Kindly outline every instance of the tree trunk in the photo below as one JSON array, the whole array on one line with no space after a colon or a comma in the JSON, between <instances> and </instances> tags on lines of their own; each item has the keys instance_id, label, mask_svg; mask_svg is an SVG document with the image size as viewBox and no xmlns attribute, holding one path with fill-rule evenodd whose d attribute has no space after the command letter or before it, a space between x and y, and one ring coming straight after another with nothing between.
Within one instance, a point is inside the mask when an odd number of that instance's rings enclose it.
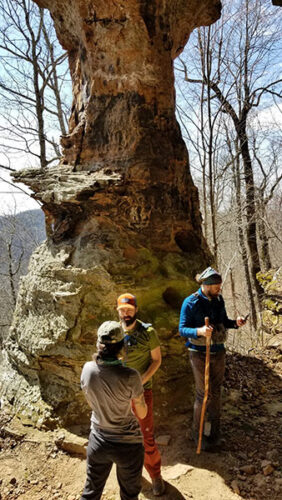
<instances>
[{"instance_id":1,"label":"tree trunk","mask_svg":"<svg viewBox=\"0 0 282 500\"><path fill-rule=\"evenodd\" d=\"M263 218L261 216L258 221L258 230L260 241L260 257L262 270L265 271L269 270L272 267L269 249L268 237L267 239L266 229Z\"/></svg>"},{"instance_id":2,"label":"tree trunk","mask_svg":"<svg viewBox=\"0 0 282 500\"><path fill-rule=\"evenodd\" d=\"M241 189L240 164L238 142L235 143L237 151L236 158L233 157L232 167L233 173L233 179L235 188L236 210L236 219L239 243L241 251L242 260L247 290L247 294L248 300L250 307L250 321L255 330L257 329L257 317L256 308L249 269L247 248L245 242L243 227L244 227L243 218L243 211L241 197ZM233 156L230 146L230 141L228 144L231 156Z\"/></svg>"},{"instance_id":3,"label":"tree trunk","mask_svg":"<svg viewBox=\"0 0 282 500\"><path fill-rule=\"evenodd\" d=\"M187 373L187 362L178 353L184 349L174 337L178 323L179 308L184 297L195 289L194 275L211 261L201 229L198 194L190 176L187 153L175 115L173 60L182 50L192 29L198 25L212 22L218 18L220 5L217 0L187 1L102 1L37 0L39 5L50 9L60 42L68 52L74 97L68 135L62 138L63 158L60 165L43 172L25 171L17 175L17 179L29 185L43 204L48 226L48 241L32 256L29 274L22 284L10 337L9 360L25 377L21 390L30 393L29 383L33 383L33 398L27 418L26 402L18 390L13 403L25 409L25 418L64 423L88 421L87 406L79 388L79 378L81 367L95 349L97 327L103 321L116 318L115 303L118 294L129 290L137 295L141 319L154 323L165 347L163 367L159 370L157 387L163 387L164 391L155 391L158 414L187 407L190 398L188 387L180 382ZM31 411L39 406L41 411ZM8 394L13 391L5 386Z\"/></svg>"},{"instance_id":4,"label":"tree trunk","mask_svg":"<svg viewBox=\"0 0 282 500\"><path fill-rule=\"evenodd\" d=\"M237 130L240 146L244 169L244 177L246 192L246 210L247 226L246 230L248 249L249 249L251 274L255 288L258 300L259 304L263 293L263 290L256 277L257 274L260 270L259 253L257 243L257 228L256 215L255 192L252 164L249 151L247 134L245 129L246 125L246 117L240 120Z\"/></svg>"},{"instance_id":5,"label":"tree trunk","mask_svg":"<svg viewBox=\"0 0 282 500\"><path fill-rule=\"evenodd\" d=\"M8 278L10 286L11 292L11 297L13 308L15 307L16 303L16 293L14 279L13 264L12 245L12 239L7 243L8 263Z\"/></svg>"},{"instance_id":6,"label":"tree trunk","mask_svg":"<svg viewBox=\"0 0 282 500\"><path fill-rule=\"evenodd\" d=\"M202 173L202 179L203 199L203 203L202 210L204 219L203 222L203 226L204 236L206 240L208 237L208 214L207 203L206 180L206 149L204 133L204 105L203 107L204 95L205 85L203 84L201 88L201 92L200 103L201 101L200 110L200 121L201 141L203 152L203 156L201 161Z\"/></svg>"},{"instance_id":7,"label":"tree trunk","mask_svg":"<svg viewBox=\"0 0 282 500\"><path fill-rule=\"evenodd\" d=\"M237 305L235 289L235 285L232 268L230 268L230 276L231 292L233 307L234 315L235 319L238 315L238 312Z\"/></svg>"},{"instance_id":8,"label":"tree trunk","mask_svg":"<svg viewBox=\"0 0 282 500\"><path fill-rule=\"evenodd\" d=\"M255 275L260 271L259 258L259 254L257 244L256 211L255 196L255 188L253 174L252 163L249 151L248 138L246 130L246 122L248 113L249 103L245 101L245 109L240 112L240 117L238 117L234 109L227 99L225 98L217 84L210 81L210 85L217 97L222 104L225 111L228 113L232 120L237 134L244 167L244 178L246 193L246 207L247 231L246 229L247 242L250 258L251 275L256 292L258 303L259 305L263 291ZM208 83L206 79L206 84Z\"/></svg>"},{"instance_id":9,"label":"tree trunk","mask_svg":"<svg viewBox=\"0 0 282 500\"><path fill-rule=\"evenodd\" d=\"M233 307L233 317L237 318L238 314L235 289L235 284L232 269L231 267L229 273L230 274L230 278L231 292ZM232 346L233 348L235 344L235 336L233 333Z\"/></svg>"},{"instance_id":10,"label":"tree trunk","mask_svg":"<svg viewBox=\"0 0 282 500\"><path fill-rule=\"evenodd\" d=\"M39 152L40 164L42 170L47 169L46 144L45 130L44 121L44 99L43 95L42 88L40 88L40 70L38 62L38 58L40 57L40 48L38 45L38 39L33 30L29 13L25 4L22 6L24 7L26 23L30 38L31 42L32 65L33 69L33 82L34 94L36 105L35 104L37 123L38 121L38 138L39 146L40 154Z\"/></svg>"},{"instance_id":11,"label":"tree trunk","mask_svg":"<svg viewBox=\"0 0 282 500\"><path fill-rule=\"evenodd\" d=\"M209 200L211 219L211 229L212 251L216 268L218 264L218 248L216 228L216 212L214 186L214 177L213 160L214 154L213 150L214 136L213 132L214 128L214 122L212 118L211 101L211 89L210 82L212 62L210 47L210 30L208 30L207 40L205 41L206 47L203 46L200 30L198 30L198 39L200 50L203 79L207 82L207 93L206 97L208 116L208 140L206 145L205 132L203 129L203 114L204 92L204 85L202 85L201 100L201 132L204 155L204 170L203 174L205 177L205 159L206 153L208 160L208 176L209 196ZM206 180L204 176L203 186L205 199L204 200L206 206L206 195L205 191L206 187ZM207 209L205 205L204 212L207 218ZM204 234L207 238L207 229Z\"/></svg>"},{"instance_id":12,"label":"tree trunk","mask_svg":"<svg viewBox=\"0 0 282 500\"><path fill-rule=\"evenodd\" d=\"M218 264L218 248L216 228L216 208L215 204L214 181L213 154L213 128L211 106L211 89L209 84L210 74L210 61L209 63L210 55L209 46L208 44L207 55L207 78L208 82L207 91L208 116L209 130L208 157L209 173L209 191L210 205L211 215L212 237L212 249L214 257L215 263L216 268Z\"/></svg>"},{"instance_id":13,"label":"tree trunk","mask_svg":"<svg viewBox=\"0 0 282 500\"><path fill-rule=\"evenodd\" d=\"M65 125L65 121L59 85L57 70L57 61L55 60L53 43L51 43L48 32L44 23L44 13L43 9L40 9L41 20L42 24L42 29L46 46L48 47L49 55L51 62L52 72L52 76L50 79L50 86L54 92L56 103L56 109L60 130L62 135L66 135L67 131ZM57 151L57 152L59 156L59 151Z\"/></svg>"},{"instance_id":14,"label":"tree trunk","mask_svg":"<svg viewBox=\"0 0 282 500\"><path fill-rule=\"evenodd\" d=\"M260 241L260 256L261 266L263 271L267 271L272 268L270 255L268 238L266 232L266 228L264 220L266 215L265 212L265 204L262 193L259 192L258 202L257 206L258 218L258 233Z\"/></svg>"}]
</instances>

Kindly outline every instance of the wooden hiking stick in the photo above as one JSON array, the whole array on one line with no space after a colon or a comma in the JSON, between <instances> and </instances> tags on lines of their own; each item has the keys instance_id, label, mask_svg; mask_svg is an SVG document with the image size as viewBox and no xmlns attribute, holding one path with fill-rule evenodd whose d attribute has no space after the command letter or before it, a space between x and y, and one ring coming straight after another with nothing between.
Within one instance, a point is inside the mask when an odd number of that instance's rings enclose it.
<instances>
[{"instance_id":1,"label":"wooden hiking stick","mask_svg":"<svg viewBox=\"0 0 282 500\"><path fill-rule=\"evenodd\" d=\"M200 424L199 433L198 444L196 454L200 454L201 450L202 438L204 424L204 420L209 389L209 382L210 354L210 350L211 336L207 336L209 337L206 337L206 346L205 369L205 386L204 397L201 412ZM205 316L205 326L209 326L209 318Z\"/></svg>"}]
</instances>

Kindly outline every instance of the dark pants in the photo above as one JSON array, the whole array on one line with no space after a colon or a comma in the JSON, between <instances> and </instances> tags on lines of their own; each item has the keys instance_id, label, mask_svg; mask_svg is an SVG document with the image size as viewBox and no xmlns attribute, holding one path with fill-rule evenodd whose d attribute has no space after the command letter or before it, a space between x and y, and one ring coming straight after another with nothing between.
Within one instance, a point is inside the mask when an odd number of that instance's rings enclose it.
<instances>
[{"instance_id":1,"label":"dark pants","mask_svg":"<svg viewBox=\"0 0 282 500\"><path fill-rule=\"evenodd\" d=\"M206 420L211 423L210 440L215 441L220 437L220 421L221 399L221 386L224 380L225 364L225 351L223 350L210 355L210 364L209 391L207 405ZM203 352L190 351L190 360L194 377L196 389L196 396L194 405L193 422L193 427L194 437L197 438L199 430L202 405L204 396L205 384L205 353Z\"/></svg>"},{"instance_id":2,"label":"dark pants","mask_svg":"<svg viewBox=\"0 0 282 500\"><path fill-rule=\"evenodd\" d=\"M110 473L113 463L116 464L117 477L120 488L120 496L122 500L138 500L138 495L141 490L141 481L144 456L144 449L142 443L127 444L100 440L97 436L90 432L89 441L87 449L87 476L85 486L80 500L92 499L90 500L100 500L107 479Z\"/></svg>"},{"instance_id":3,"label":"dark pants","mask_svg":"<svg viewBox=\"0 0 282 500\"><path fill-rule=\"evenodd\" d=\"M154 433L153 410L153 396L152 389L144 389L144 398L147 405L147 416L143 419L138 419L141 429L143 435L144 441L145 454L144 465L151 478L152 479L160 477L161 473L161 457L154 439ZM134 410L134 404L133 407Z\"/></svg>"}]
</instances>

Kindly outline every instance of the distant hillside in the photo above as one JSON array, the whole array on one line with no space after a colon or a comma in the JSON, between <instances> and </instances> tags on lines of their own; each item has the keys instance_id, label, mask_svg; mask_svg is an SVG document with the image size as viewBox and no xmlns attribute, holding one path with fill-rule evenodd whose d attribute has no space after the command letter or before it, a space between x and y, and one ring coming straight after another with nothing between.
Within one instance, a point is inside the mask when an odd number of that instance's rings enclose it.
<instances>
[{"instance_id":1,"label":"distant hillside","mask_svg":"<svg viewBox=\"0 0 282 500\"><path fill-rule=\"evenodd\" d=\"M46 237L44 215L42 211L40 209L36 210L30 210L10 215L0 216L0 268L2 272L9 264L9 260L17 261L22 253L23 253L22 263L20 271L20 275L25 273L30 256L33 251Z\"/></svg>"},{"instance_id":2,"label":"distant hillside","mask_svg":"<svg viewBox=\"0 0 282 500\"><path fill-rule=\"evenodd\" d=\"M25 228L25 230L33 234L34 238L38 238L40 242L46 238L44 218L44 214L42 210L38 209L34 210L29 210L22 212L16 213L18 214L0 216L0 236L1 238L3 228L8 224L11 225L12 221L16 221L16 225Z\"/></svg>"},{"instance_id":3,"label":"distant hillside","mask_svg":"<svg viewBox=\"0 0 282 500\"><path fill-rule=\"evenodd\" d=\"M40 243L46 238L44 218L44 213L40 210L29 210L16 214L0 216L0 280L1 284L0 289L0 348L8 334L8 330L11 323L16 300L20 277L27 273L28 265L31 254ZM1 363L1 354L0 356L0 365Z\"/></svg>"}]
</instances>

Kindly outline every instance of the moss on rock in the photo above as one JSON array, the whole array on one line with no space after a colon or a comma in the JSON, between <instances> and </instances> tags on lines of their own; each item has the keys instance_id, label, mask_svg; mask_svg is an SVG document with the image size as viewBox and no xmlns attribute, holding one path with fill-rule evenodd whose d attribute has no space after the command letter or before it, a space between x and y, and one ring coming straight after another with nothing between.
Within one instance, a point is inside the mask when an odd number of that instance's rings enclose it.
<instances>
[{"instance_id":1,"label":"moss on rock","mask_svg":"<svg viewBox=\"0 0 282 500\"><path fill-rule=\"evenodd\" d=\"M8 396L13 403L16 413L25 424L46 426L69 425L76 421L88 421L89 410L80 389L80 375L83 364L91 358L96 349L96 330L104 320L117 319L116 299L119 294L128 291L137 295L139 310L138 315L142 321L152 323L160 338L163 357L162 365L155 377L154 391L159 405L157 415L163 416L177 408L189 408L193 384L184 340L177 336L180 307L183 299L198 287L193 278L194 270L189 269L189 263L185 255L157 252L144 248L138 248L135 262L136 272L131 274L131 280L126 276L127 261L118 262L118 254L115 269L119 273L110 275L101 265L86 269L68 265L66 268L63 262L67 253L60 250L58 255L44 243L31 260L32 272L23 279L8 344L5 377L0 376L1 393ZM41 256L46 261L46 268L42 267ZM15 385L15 368L18 372ZM203 266L199 260L199 269ZM28 300L28 308L24 307ZM34 388L31 392L29 384Z\"/></svg>"},{"instance_id":2,"label":"moss on rock","mask_svg":"<svg viewBox=\"0 0 282 500\"><path fill-rule=\"evenodd\" d=\"M266 272L262 272L258 273L257 277L264 289L266 295L262 303L264 309L262 313L262 324L266 332L271 335L271 342L273 342L273 336L277 336L275 342L281 345L281 341L279 338L282 332L282 283L281 268L277 270L272 269Z\"/></svg>"}]
</instances>

